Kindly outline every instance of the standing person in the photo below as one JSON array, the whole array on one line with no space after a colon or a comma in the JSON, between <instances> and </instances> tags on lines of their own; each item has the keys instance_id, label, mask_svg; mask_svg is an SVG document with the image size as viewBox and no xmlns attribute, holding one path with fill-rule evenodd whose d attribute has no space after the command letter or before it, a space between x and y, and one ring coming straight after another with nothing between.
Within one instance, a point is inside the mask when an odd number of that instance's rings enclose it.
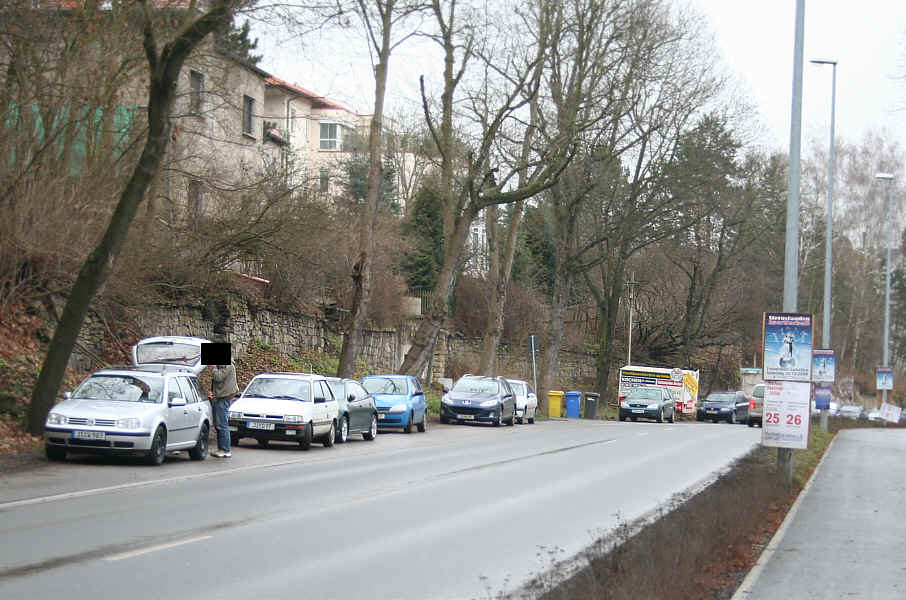
<instances>
[{"instance_id":1,"label":"standing person","mask_svg":"<svg viewBox=\"0 0 906 600\"><path fill-rule=\"evenodd\" d=\"M210 454L218 458L231 458L230 438L228 420L228 413L229 407L238 390L234 364L230 363L225 365L218 365L213 369L212 380L213 403L215 427L217 434L218 450Z\"/></svg>"}]
</instances>

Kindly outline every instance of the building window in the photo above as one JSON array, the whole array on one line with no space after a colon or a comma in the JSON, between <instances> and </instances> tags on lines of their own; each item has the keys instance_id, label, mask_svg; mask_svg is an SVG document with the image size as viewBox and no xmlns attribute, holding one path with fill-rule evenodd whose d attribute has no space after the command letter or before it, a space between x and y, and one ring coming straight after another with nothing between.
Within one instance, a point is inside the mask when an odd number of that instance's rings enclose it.
<instances>
[{"instance_id":1,"label":"building window","mask_svg":"<svg viewBox=\"0 0 906 600\"><path fill-rule=\"evenodd\" d=\"M188 182L187 197L189 218L195 220L204 216L204 199L202 185L199 180L191 180Z\"/></svg>"},{"instance_id":2,"label":"building window","mask_svg":"<svg viewBox=\"0 0 906 600\"><path fill-rule=\"evenodd\" d=\"M295 132L295 128L297 117L297 113L295 109L291 109L290 118L290 122L288 128L290 135L291 141L294 136Z\"/></svg>"},{"instance_id":3,"label":"building window","mask_svg":"<svg viewBox=\"0 0 906 600\"><path fill-rule=\"evenodd\" d=\"M244 95L243 100L242 132L247 135L254 137L254 117L255 99L251 97Z\"/></svg>"},{"instance_id":4,"label":"building window","mask_svg":"<svg viewBox=\"0 0 906 600\"><path fill-rule=\"evenodd\" d=\"M328 169L321 169L319 175L320 189L320 193L324 194L328 193L329 189L329 173Z\"/></svg>"},{"instance_id":5,"label":"building window","mask_svg":"<svg viewBox=\"0 0 906 600\"><path fill-rule=\"evenodd\" d=\"M202 73L192 70L190 73L190 113L197 116L201 115L203 111L204 76Z\"/></svg>"},{"instance_id":6,"label":"building window","mask_svg":"<svg viewBox=\"0 0 906 600\"><path fill-rule=\"evenodd\" d=\"M320 123L320 150L335 150L340 149L339 142L339 126L334 123Z\"/></svg>"}]
</instances>

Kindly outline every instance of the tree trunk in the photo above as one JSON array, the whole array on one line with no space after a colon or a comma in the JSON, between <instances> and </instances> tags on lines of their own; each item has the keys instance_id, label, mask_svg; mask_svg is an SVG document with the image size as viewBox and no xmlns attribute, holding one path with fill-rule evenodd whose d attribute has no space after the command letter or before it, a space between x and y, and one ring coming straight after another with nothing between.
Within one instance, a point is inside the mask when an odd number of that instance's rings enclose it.
<instances>
[{"instance_id":1,"label":"tree trunk","mask_svg":"<svg viewBox=\"0 0 906 600\"><path fill-rule=\"evenodd\" d=\"M42 435L47 413L53 405L78 335L95 294L111 274L131 224L148 188L156 174L167 150L171 132L170 111L176 92L179 74L185 59L207 34L229 22L232 16L234 1L220 0L206 13L182 29L174 40L169 43L158 53L152 29L150 9L144 6L144 45L149 64L148 134L141 156L122 194L101 241L85 261L69 296L51 342L31 398L27 416L27 430L34 435Z\"/></svg>"},{"instance_id":2,"label":"tree trunk","mask_svg":"<svg viewBox=\"0 0 906 600\"><path fill-rule=\"evenodd\" d=\"M369 156L369 170L364 211L362 212L359 229L361 236L359 257L353 269L352 277L355 287L350 325L344 339L339 361L337 376L354 378L356 361L364 346L364 330L369 317L372 292L373 269L372 264L375 248L374 233L379 199L383 181L382 118L389 68L392 3L388 3L382 26L382 45L375 70L375 97L374 112L370 125L368 148Z\"/></svg>"}]
</instances>

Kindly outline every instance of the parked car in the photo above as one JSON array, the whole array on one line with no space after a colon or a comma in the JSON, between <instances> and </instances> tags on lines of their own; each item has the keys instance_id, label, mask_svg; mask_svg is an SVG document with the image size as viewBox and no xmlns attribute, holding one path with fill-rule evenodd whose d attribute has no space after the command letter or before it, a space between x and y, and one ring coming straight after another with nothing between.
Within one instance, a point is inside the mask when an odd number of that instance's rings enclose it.
<instances>
[{"instance_id":1,"label":"parked car","mask_svg":"<svg viewBox=\"0 0 906 600\"><path fill-rule=\"evenodd\" d=\"M762 414L763 416L763 406L765 391L765 383L760 383L755 385L750 399L748 411L747 425L752 428L756 423L759 427L763 427Z\"/></svg>"},{"instance_id":2,"label":"parked car","mask_svg":"<svg viewBox=\"0 0 906 600\"><path fill-rule=\"evenodd\" d=\"M327 382L337 401L337 414L338 424L336 442L345 444L350 434L362 434L365 440L374 440L377 434L378 420L378 413L374 399L360 383L353 379L333 377L326 377Z\"/></svg>"},{"instance_id":3,"label":"parked car","mask_svg":"<svg viewBox=\"0 0 906 600\"><path fill-rule=\"evenodd\" d=\"M676 405L671 395L666 389L653 386L640 386L631 389L620 403L619 410L619 421L625 421L627 417L634 421L638 418L654 419L658 422L668 421L675 422L675 413Z\"/></svg>"},{"instance_id":4,"label":"parked car","mask_svg":"<svg viewBox=\"0 0 906 600\"><path fill-rule=\"evenodd\" d=\"M537 396L527 381L516 379L506 379L515 395L516 407L516 421L521 424L526 421L530 424L534 424L537 408Z\"/></svg>"},{"instance_id":5,"label":"parked car","mask_svg":"<svg viewBox=\"0 0 906 600\"><path fill-rule=\"evenodd\" d=\"M838 416L846 418L854 419L858 419L862 418L865 412L863 406L853 405L846 405L839 408Z\"/></svg>"},{"instance_id":6,"label":"parked car","mask_svg":"<svg viewBox=\"0 0 906 600\"><path fill-rule=\"evenodd\" d=\"M131 348L133 364L137 366L146 365L178 365L188 367L196 376L207 366L201 364L201 343L211 343L207 339L199 337L177 336L156 336L142 339Z\"/></svg>"},{"instance_id":7,"label":"parked car","mask_svg":"<svg viewBox=\"0 0 906 600\"><path fill-rule=\"evenodd\" d=\"M716 423L721 420L725 420L729 423L746 422L750 398L742 391L716 391L708 394L701 406L698 407L696 417L698 421L709 419Z\"/></svg>"},{"instance_id":8,"label":"parked car","mask_svg":"<svg viewBox=\"0 0 906 600\"><path fill-rule=\"evenodd\" d=\"M368 393L372 395L378 411L378 426L383 427L401 427L405 433L411 433L414 424L420 432L425 432L427 428L427 414L425 397L423 389L417 377L407 375L389 374L367 376L360 381L362 385Z\"/></svg>"},{"instance_id":9,"label":"parked car","mask_svg":"<svg viewBox=\"0 0 906 600\"><path fill-rule=\"evenodd\" d=\"M242 438L255 438L260 446L267 446L270 441L280 441L297 442L303 450L308 450L313 441L319 441L326 447L331 447L336 439L337 417L337 403L325 377L318 375L294 373L262 373L253 377L239 399L232 403L229 410L229 424L231 444L237 445Z\"/></svg>"},{"instance_id":10,"label":"parked car","mask_svg":"<svg viewBox=\"0 0 906 600\"><path fill-rule=\"evenodd\" d=\"M872 421L882 421L883 419L882 418L879 410L873 410L867 413L867 420Z\"/></svg>"},{"instance_id":11,"label":"parked car","mask_svg":"<svg viewBox=\"0 0 906 600\"><path fill-rule=\"evenodd\" d=\"M113 454L142 454L150 464L161 465L169 451L188 450L191 459L204 460L208 455L208 441L212 418L211 406L199 381L188 366L147 365L146 366L102 369L89 376L71 393L64 393L64 401L54 406L47 416L44 435L46 453L49 460L65 460L68 451Z\"/></svg>"},{"instance_id":12,"label":"parked car","mask_svg":"<svg viewBox=\"0 0 906 600\"><path fill-rule=\"evenodd\" d=\"M499 376L481 376L468 374L462 376L450 390L444 390L441 405L440 419L442 423L453 422L492 422L496 427L505 422L509 426L515 425L516 415L516 396L507 380Z\"/></svg>"}]
</instances>

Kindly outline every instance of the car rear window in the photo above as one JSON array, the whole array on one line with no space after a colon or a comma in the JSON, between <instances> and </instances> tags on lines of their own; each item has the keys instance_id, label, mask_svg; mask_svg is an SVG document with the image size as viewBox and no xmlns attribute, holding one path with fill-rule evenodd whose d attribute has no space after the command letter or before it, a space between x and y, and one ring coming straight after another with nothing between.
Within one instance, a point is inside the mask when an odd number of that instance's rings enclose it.
<instances>
[{"instance_id":1,"label":"car rear window","mask_svg":"<svg viewBox=\"0 0 906 600\"><path fill-rule=\"evenodd\" d=\"M755 397L762 398L764 397L764 393L765 387L762 385L756 385L753 391L752 395Z\"/></svg>"},{"instance_id":2,"label":"car rear window","mask_svg":"<svg viewBox=\"0 0 906 600\"><path fill-rule=\"evenodd\" d=\"M660 389L640 388L634 388L629 393L627 398L632 399L660 400L662 396Z\"/></svg>"}]
</instances>

